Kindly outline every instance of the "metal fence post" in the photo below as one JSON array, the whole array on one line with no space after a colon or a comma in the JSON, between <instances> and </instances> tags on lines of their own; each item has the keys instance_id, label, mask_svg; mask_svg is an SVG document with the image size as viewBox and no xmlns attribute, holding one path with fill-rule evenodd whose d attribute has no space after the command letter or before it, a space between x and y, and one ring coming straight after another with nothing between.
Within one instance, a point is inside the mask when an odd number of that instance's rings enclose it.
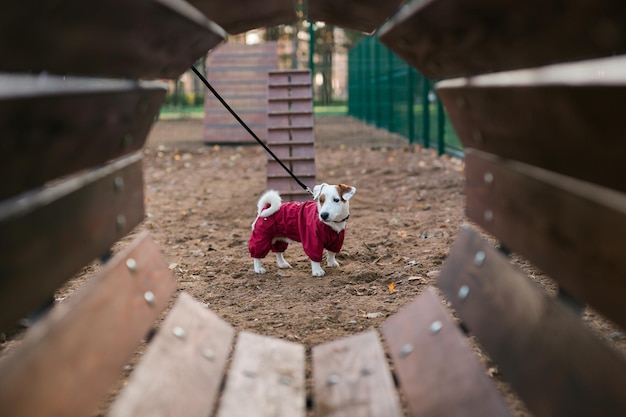
<instances>
[{"instance_id":1,"label":"metal fence post","mask_svg":"<svg viewBox=\"0 0 626 417\"><path fill-rule=\"evenodd\" d=\"M428 79L424 76L422 76L422 126L423 144L425 148L430 148L430 106L429 99L430 83Z\"/></svg>"},{"instance_id":2,"label":"metal fence post","mask_svg":"<svg viewBox=\"0 0 626 417\"><path fill-rule=\"evenodd\" d=\"M437 138L438 154L439 156L443 155L446 151L445 138L445 115L443 106L441 101L437 95Z\"/></svg>"},{"instance_id":3,"label":"metal fence post","mask_svg":"<svg viewBox=\"0 0 626 417\"><path fill-rule=\"evenodd\" d=\"M414 79L415 75L411 67L407 65L406 67L408 82L408 86L407 91L408 95L407 100L407 112L408 134L409 143L414 143L415 139L414 114L414 93L415 85Z\"/></svg>"},{"instance_id":4,"label":"metal fence post","mask_svg":"<svg viewBox=\"0 0 626 417\"><path fill-rule=\"evenodd\" d=\"M387 48L387 58L388 80L388 106L387 104L388 127L389 131L394 132L394 94L394 84L393 61L393 55L391 50Z\"/></svg>"}]
</instances>

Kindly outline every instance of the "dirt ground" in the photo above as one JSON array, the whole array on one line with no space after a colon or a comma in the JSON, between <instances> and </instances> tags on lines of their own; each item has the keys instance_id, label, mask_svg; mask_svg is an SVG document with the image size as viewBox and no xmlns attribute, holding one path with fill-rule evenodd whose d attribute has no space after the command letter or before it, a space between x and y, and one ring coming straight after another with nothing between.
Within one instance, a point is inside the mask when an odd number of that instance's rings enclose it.
<instances>
[{"instance_id":1,"label":"dirt ground","mask_svg":"<svg viewBox=\"0 0 626 417\"><path fill-rule=\"evenodd\" d=\"M438 157L434 151L408 145L405 139L346 118L318 118L315 125L317 182L344 183L357 187L357 193L351 201L351 212L343 251L338 255L339 269L326 268L326 277L312 278L308 259L298 244L291 244L285 256L294 268L286 270L278 269L271 255L264 262L268 274L255 275L247 248L251 224L255 217L257 199L266 188L266 155L260 146L208 146L202 143L202 120L159 121L155 126L144 149L147 211L146 219L136 230L150 230L162 249L166 260L178 281L178 290L189 293L239 330L247 330L304 344L307 348L373 328L379 329L383 322L427 287L435 284L439 271L460 226L464 223L463 160L447 156ZM625 352L624 335L598 318L590 311L583 318L608 342ZM56 297L61 301L70 296L99 266L94 264L60 290ZM521 265L549 291L554 291L553 284L538 272ZM514 407L517 416L527 415L517 403Z\"/></svg>"}]
</instances>

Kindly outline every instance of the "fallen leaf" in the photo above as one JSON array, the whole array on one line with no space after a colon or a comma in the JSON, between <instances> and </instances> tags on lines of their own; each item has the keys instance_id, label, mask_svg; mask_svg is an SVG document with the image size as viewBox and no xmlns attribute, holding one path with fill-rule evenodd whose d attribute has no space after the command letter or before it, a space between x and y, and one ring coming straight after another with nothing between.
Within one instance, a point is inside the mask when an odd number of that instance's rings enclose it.
<instances>
[{"instance_id":1,"label":"fallen leaf","mask_svg":"<svg viewBox=\"0 0 626 417\"><path fill-rule=\"evenodd\" d=\"M394 291L395 286L395 282L391 282L388 286L390 294L391 293L395 292Z\"/></svg>"},{"instance_id":2,"label":"fallen leaf","mask_svg":"<svg viewBox=\"0 0 626 417\"><path fill-rule=\"evenodd\" d=\"M401 238L406 238L407 236L407 232L404 230L402 230L398 232L398 236Z\"/></svg>"}]
</instances>

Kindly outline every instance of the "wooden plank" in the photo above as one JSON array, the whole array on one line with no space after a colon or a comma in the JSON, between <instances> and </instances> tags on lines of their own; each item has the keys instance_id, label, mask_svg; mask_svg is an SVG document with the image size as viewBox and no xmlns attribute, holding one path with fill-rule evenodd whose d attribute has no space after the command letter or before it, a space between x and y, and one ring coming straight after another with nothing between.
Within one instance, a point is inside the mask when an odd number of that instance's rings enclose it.
<instances>
[{"instance_id":1,"label":"wooden plank","mask_svg":"<svg viewBox=\"0 0 626 417\"><path fill-rule=\"evenodd\" d=\"M312 21L322 21L329 24L364 32L371 33L399 8L402 2L401 0L395 0L382 2L375 0L316 0L308 2L308 18Z\"/></svg>"},{"instance_id":2,"label":"wooden plank","mask_svg":"<svg viewBox=\"0 0 626 417\"><path fill-rule=\"evenodd\" d=\"M79 0L67 0L61 3L53 0L38 1L36 9L28 2L15 3L0 15L0 71L13 72L25 71L127 78L177 78L202 56L225 39L226 33L183 0L114 0L86 4ZM24 34L24 22L37 29Z\"/></svg>"},{"instance_id":3,"label":"wooden plank","mask_svg":"<svg viewBox=\"0 0 626 417\"><path fill-rule=\"evenodd\" d=\"M331 416L336 417L390 417L402 415L400 404L382 346L375 331L369 331L335 341L315 346L312 351L313 365L313 379L314 403L316 416L323 417Z\"/></svg>"},{"instance_id":4,"label":"wooden plank","mask_svg":"<svg viewBox=\"0 0 626 417\"><path fill-rule=\"evenodd\" d=\"M495 156L474 150L468 150L465 155L466 189L466 215L498 238L507 248L524 256L557 281L575 299L587 302L622 326L626 326L626 280L626 260L623 255L623 237L626 233L626 195L524 164L499 159Z\"/></svg>"},{"instance_id":5,"label":"wooden plank","mask_svg":"<svg viewBox=\"0 0 626 417\"><path fill-rule=\"evenodd\" d=\"M386 321L383 326L383 335L388 346L395 370L412 416L511 416L510 412L504 401L478 361L469 344L443 306L433 288L429 288L398 313Z\"/></svg>"},{"instance_id":6,"label":"wooden plank","mask_svg":"<svg viewBox=\"0 0 626 417\"><path fill-rule=\"evenodd\" d=\"M12 180L4 182L0 190L0 199L12 196L61 176L96 165L140 149L143 145L157 113L165 97L167 86L162 83L119 80L103 80L47 76L11 75L0 75L0 129L3 133L3 149L8 156L0 166L0 177Z\"/></svg>"},{"instance_id":7,"label":"wooden plank","mask_svg":"<svg viewBox=\"0 0 626 417\"><path fill-rule=\"evenodd\" d=\"M380 40L398 55L429 78L441 78L537 66L566 61L572 61L626 53L626 37L622 36L622 28L626 26L626 4L620 0L584 0L564 5L557 0L536 0L503 3L497 0L469 0L461 2L453 0L410 1L378 31Z\"/></svg>"},{"instance_id":8,"label":"wooden plank","mask_svg":"<svg viewBox=\"0 0 626 417\"><path fill-rule=\"evenodd\" d=\"M626 108L626 77L623 69L626 65L626 59L621 57L589 61L583 63L555 65L537 69L515 71L444 81L438 84L437 89L459 136L465 147L477 148L507 158L521 161L622 191L626 191L626 141L622 140L621 109Z\"/></svg>"},{"instance_id":9,"label":"wooden plank","mask_svg":"<svg viewBox=\"0 0 626 417\"><path fill-rule=\"evenodd\" d=\"M304 346L278 339L262 336L247 332L240 332L231 365L227 378L225 389L222 395L220 407L217 413L217 417L237 417L241 416L252 417L258 416L289 417L305 416L305 396L304 367L305 353Z\"/></svg>"},{"instance_id":10,"label":"wooden plank","mask_svg":"<svg viewBox=\"0 0 626 417\"><path fill-rule=\"evenodd\" d=\"M235 2L223 2L208 0L190 0L190 3L225 29L229 34L237 34L261 27L265 27L295 23L297 19L293 1L291 0L265 0L261 8L256 0L239 0Z\"/></svg>"},{"instance_id":11,"label":"wooden plank","mask_svg":"<svg viewBox=\"0 0 626 417\"><path fill-rule=\"evenodd\" d=\"M518 269L509 263L507 258L482 240L479 235L468 227L463 227L441 271L438 284L452 304L467 327L477 338L495 363L535 416L566 417L599 415L606 416L626 416L626 397L623 390L626 385L626 359L603 343L579 320L578 316L554 298L550 298Z\"/></svg>"},{"instance_id":12,"label":"wooden plank","mask_svg":"<svg viewBox=\"0 0 626 417\"><path fill-rule=\"evenodd\" d=\"M141 154L137 153L108 165L44 188L21 194L16 197L0 202L0 267L0 330L12 327L19 318L40 306L64 282L78 272L86 264L105 253L112 245L143 220L144 206Z\"/></svg>"},{"instance_id":13,"label":"wooden plank","mask_svg":"<svg viewBox=\"0 0 626 417\"><path fill-rule=\"evenodd\" d=\"M186 293L181 293L171 311L166 318L125 388L113 404L108 415L114 417L169 416L204 417L210 415L216 403L235 332L231 326Z\"/></svg>"},{"instance_id":14,"label":"wooden plank","mask_svg":"<svg viewBox=\"0 0 626 417\"><path fill-rule=\"evenodd\" d=\"M48 417L52 416L77 417L89 415L107 394L109 389L118 379L124 366L163 309L167 306L176 284L156 245L148 233L144 232L103 267L96 277L84 284L74 296L54 308L44 319L29 330L21 344L0 361L0 407L3 415L15 417Z\"/></svg>"}]
</instances>

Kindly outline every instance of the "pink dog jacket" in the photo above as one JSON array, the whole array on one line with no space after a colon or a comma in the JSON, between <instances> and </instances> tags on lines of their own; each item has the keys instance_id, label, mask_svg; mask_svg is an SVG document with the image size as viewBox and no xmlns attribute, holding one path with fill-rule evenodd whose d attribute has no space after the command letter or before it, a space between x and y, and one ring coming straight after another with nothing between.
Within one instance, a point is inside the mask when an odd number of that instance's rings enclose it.
<instances>
[{"instance_id":1,"label":"pink dog jacket","mask_svg":"<svg viewBox=\"0 0 626 417\"><path fill-rule=\"evenodd\" d=\"M296 202L283 203L277 212L267 217L259 217L256 221L249 242L249 252L253 258L264 258L270 251L277 252L284 252L288 246L287 242L281 241L272 242L273 237L285 237L294 241L301 242L305 253L313 261L321 263L324 249L337 253L341 249L344 239L345 229L338 233L329 226L319 220L316 202L309 201L304 203Z\"/></svg>"}]
</instances>

